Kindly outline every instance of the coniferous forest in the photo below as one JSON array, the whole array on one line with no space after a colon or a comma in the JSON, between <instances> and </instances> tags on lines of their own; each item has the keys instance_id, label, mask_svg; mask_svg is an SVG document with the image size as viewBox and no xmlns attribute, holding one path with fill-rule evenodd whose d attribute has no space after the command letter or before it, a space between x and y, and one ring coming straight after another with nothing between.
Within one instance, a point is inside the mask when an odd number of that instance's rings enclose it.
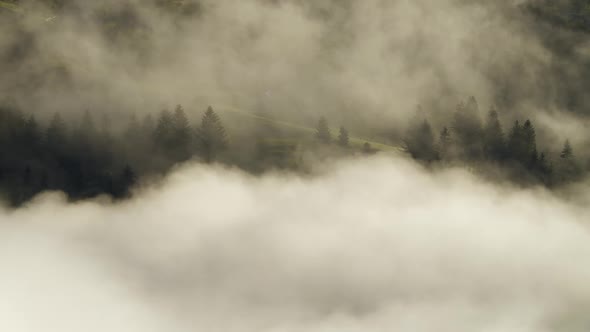
<instances>
[{"instance_id":1,"label":"coniferous forest","mask_svg":"<svg viewBox=\"0 0 590 332\"><path fill-rule=\"evenodd\" d=\"M491 174L504 180L527 186L538 185L555 188L583 179L587 171L584 161L578 159L569 140L564 140L561 151L550 151L538 144L535 125L528 119L516 120L510 125L501 120L498 110L491 108L483 118L475 97L471 97L448 112L452 121L438 128L433 126L420 106L408 124L401 140L382 138L385 149L373 147L370 140L351 145L348 129L342 126L333 135L328 119L322 116L308 132L283 135L285 130L279 126L256 128L259 135L241 138L237 148L232 148L232 132L226 132L222 119L210 105L198 120L190 121L182 106L141 117L132 114L125 125L116 130L106 114L98 115L86 110L76 122L65 121L58 112L45 122L40 122L35 116L9 106L1 107L0 114L0 185L3 196L13 205L21 205L39 193L48 190L63 191L73 200L109 195L116 199L130 198L133 188L139 181L164 175L174 167L185 162L220 163L241 168L254 173L280 169L304 173L307 169L302 155L307 151L316 158L340 156L369 155L379 152L386 154L400 151L430 168L466 167L482 175ZM244 146L249 146L246 159L242 158Z\"/></svg>"}]
</instances>

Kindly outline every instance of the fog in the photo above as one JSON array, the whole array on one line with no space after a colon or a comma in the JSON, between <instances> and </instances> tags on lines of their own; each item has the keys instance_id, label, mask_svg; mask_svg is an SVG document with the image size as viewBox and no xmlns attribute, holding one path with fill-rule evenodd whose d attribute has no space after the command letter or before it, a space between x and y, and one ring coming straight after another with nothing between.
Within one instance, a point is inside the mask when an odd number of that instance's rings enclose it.
<instances>
[{"instance_id":1,"label":"fog","mask_svg":"<svg viewBox=\"0 0 590 332\"><path fill-rule=\"evenodd\" d=\"M560 109L558 84L549 80L553 56L531 29L529 18L520 11L518 5L523 1L471 2L454 0L432 1L215 1L203 0L194 18L170 16L142 1L85 2L76 5L75 13L39 14L16 25L34 36L34 49L21 59L23 63L17 66L10 62L4 65L1 91L28 109L41 115L55 111L78 113L87 109L127 115L131 112L152 112L181 103L191 112L202 111L209 103L220 108L231 107L270 114L280 118L315 121L320 114L327 115L337 121L359 126L400 128L411 115L419 103L435 116L443 110L453 109L457 102L471 95L478 97L484 111L498 104L506 114L539 112ZM126 19L127 32L111 29L96 18L94 10L106 6ZM10 32L15 27L10 22L1 28ZM11 32L1 42L10 46Z\"/></svg>"},{"instance_id":2,"label":"fog","mask_svg":"<svg viewBox=\"0 0 590 332\"><path fill-rule=\"evenodd\" d=\"M73 203L63 193L47 192L18 208L0 207L0 331L21 332L135 331L174 332L195 331L228 332L477 331L502 332L587 331L590 324L590 240L587 181L550 190L532 185L525 189L482 179L462 168L432 169L386 152L376 156L350 152L358 157L335 161L312 157L303 174L269 172L255 176L224 165L189 162L160 177L141 177L131 198L114 202L109 196ZM229 135L247 127L243 118L231 119L223 109L236 109L296 124L309 125L326 115L332 126L346 126L352 137L389 139L415 116L418 103L438 134L458 102L476 95L482 115L493 106L499 109L506 133L512 120L530 116L538 127L539 145L558 152L567 136L580 151L589 145L585 117L569 111L564 95L584 92L582 81L563 81L563 72L575 73L582 67L571 58L587 56L587 42L563 52L575 54L565 62L549 48L537 25L519 7L524 1L404 0L276 0L272 1L202 0L191 15L179 15L139 0L119 1L81 1L63 12L54 12L29 0L25 15L7 19L0 14L0 103L7 100L44 121L59 111L67 121L78 121L86 110L110 115L113 127L124 127L131 114L140 116L183 104L192 121L210 104L232 125ZM582 39L574 32L557 31L564 44ZM23 162L28 181L37 169Z\"/></svg>"},{"instance_id":3,"label":"fog","mask_svg":"<svg viewBox=\"0 0 590 332\"><path fill-rule=\"evenodd\" d=\"M314 176L270 174L258 178L230 169L189 164L177 170L162 183L143 186L131 201L112 205L105 199L72 204L56 193L43 194L25 208L1 211L0 238L0 330L17 332L80 331L386 331L585 331L589 323L587 313L590 303L590 235L587 223L588 213L584 206L566 202L545 190L523 190L483 183L464 171L450 170L432 173L404 159L377 157L367 160L347 160L318 167Z\"/></svg>"}]
</instances>

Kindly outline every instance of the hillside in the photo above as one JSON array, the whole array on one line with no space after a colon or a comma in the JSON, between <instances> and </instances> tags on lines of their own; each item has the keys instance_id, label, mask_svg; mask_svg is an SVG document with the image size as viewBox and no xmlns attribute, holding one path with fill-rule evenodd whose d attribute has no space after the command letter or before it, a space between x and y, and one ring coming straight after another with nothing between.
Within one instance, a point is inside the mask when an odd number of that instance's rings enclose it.
<instances>
[{"instance_id":1,"label":"hillside","mask_svg":"<svg viewBox=\"0 0 590 332\"><path fill-rule=\"evenodd\" d=\"M564 0L560 1L550 0L533 0L528 3L528 9L540 18L558 26L573 30L588 32L590 32L590 0Z\"/></svg>"}]
</instances>

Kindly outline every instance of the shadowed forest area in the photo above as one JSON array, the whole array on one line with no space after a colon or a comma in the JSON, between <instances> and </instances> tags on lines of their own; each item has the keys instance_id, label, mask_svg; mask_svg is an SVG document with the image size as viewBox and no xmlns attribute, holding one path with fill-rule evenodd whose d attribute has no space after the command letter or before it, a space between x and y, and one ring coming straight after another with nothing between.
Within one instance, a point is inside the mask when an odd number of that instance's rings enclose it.
<instances>
[{"instance_id":1,"label":"shadowed forest area","mask_svg":"<svg viewBox=\"0 0 590 332\"><path fill-rule=\"evenodd\" d=\"M97 116L87 110L77 123L66 122L58 112L46 123L39 123L34 116L7 106L0 108L0 187L5 198L13 205L20 205L44 190L62 190L73 200L89 198L104 194L120 199L130 197L132 187L142 179L148 179L164 175L176 165L191 160L203 163L220 163L241 168L253 173L279 169L297 172L307 172L309 164L325 158L375 154L380 151L369 143L351 145L349 131L341 126L337 132L332 132L328 119L321 117L312 131L293 132L279 126L256 123L251 132L243 133L244 121L240 120L241 134L231 140L232 132L228 133L219 115L210 106L197 121L190 121L182 106L178 105L173 111L166 110L139 118L133 114L124 126L113 124L106 115ZM528 119L518 120L505 128L496 109L491 109L483 121L480 117L479 107L475 98L471 97L465 102L460 102L450 114L451 122L439 129L433 127L420 106L409 124L401 142L390 139L391 146L400 146L409 156L431 168L450 167L467 167L482 175L523 185L543 185L549 188L557 187L583 179L588 169L587 164L576 158L572 144L567 139L560 151L550 151L538 145L535 125Z\"/></svg>"}]
</instances>

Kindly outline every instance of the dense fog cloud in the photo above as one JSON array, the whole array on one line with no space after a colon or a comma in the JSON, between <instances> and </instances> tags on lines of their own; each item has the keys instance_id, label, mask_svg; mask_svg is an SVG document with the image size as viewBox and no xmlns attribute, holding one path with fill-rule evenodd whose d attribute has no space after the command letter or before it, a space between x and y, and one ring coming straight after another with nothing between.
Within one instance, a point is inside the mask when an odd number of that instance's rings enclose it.
<instances>
[{"instance_id":1,"label":"dense fog cloud","mask_svg":"<svg viewBox=\"0 0 590 332\"><path fill-rule=\"evenodd\" d=\"M0 212L0 239L0 330L22 332L123 330L128 331L468 331L586 331L588 324L587 311L590 304L590 234L585 223L589 213L580 205L565 202L544 190L522 190L485 184L459 169L432 174L405 160L376 158L366 161L350 161L327 166L330 170L311 177L272 175L254 177L229 169L189 165L171 175L164 183L143 188L130 202L114 205L100 200L68 205L59 194L45 194L21 210Z\"/></svg>"},{"instance_id":2,"label":"dense fog cloud","mask_svg":"<svg viewBox=\"0 0 590 332\"><path fill-rule=\"evenodd\" d=\"M32 109L77 111L89 108L112 111L137 110L152 111L182 102L191 110L211 104L266 112L284 117L317 118L318 114L326 114L350 122L361 120L374 125L386 122L392 127L400 126L395 120L406 120L419 102L433 112L454 107L457 102L471 95L477 96L485 107L495 104L527 111L540 103L549 110L555 95L552 83L547 82L547 67L552 61L551 54L528 28L527 17L518 10L518 0L495 3L448 0L440 1L227 1L202 1L191 17L170 16L142 1L132 1L103 3L85 2L55 16L40 14L17 25L34 36L34 48L24 58L24 63L16 67L9 63L3 68L2 91ZM14 35L8 32L1 42L9 44ZM103 7L109 8L108 15L99 16ZM1 29L10 31L15 27L11 24Z\"/></svg>"}]
</instances>

